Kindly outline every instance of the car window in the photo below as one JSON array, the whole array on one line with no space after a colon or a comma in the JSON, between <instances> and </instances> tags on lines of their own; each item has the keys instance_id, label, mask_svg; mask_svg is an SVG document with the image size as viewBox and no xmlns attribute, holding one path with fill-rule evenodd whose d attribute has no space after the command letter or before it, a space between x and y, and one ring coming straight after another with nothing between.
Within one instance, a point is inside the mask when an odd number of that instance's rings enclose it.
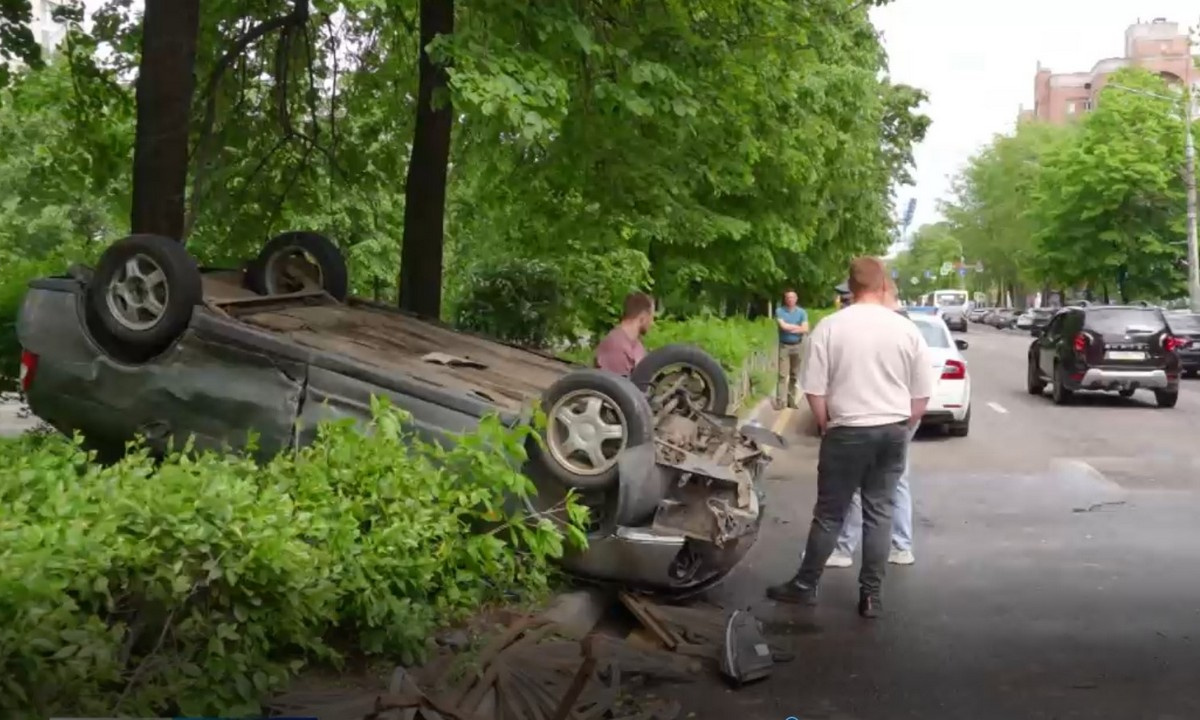
<instances>
[{"instance_id":1,"label":"car window","mask_svg":"<svg viewBox=\"0 0 1200 720\"><path fill-rule=\"evenodd\" d=\"M936 303L940 306L960 306L966 303L967 299L966 292L962 293L944 293L939 295L936 299Z\"/></svg>"},{"instance_id":2,"label":"car window","mask_svg":"<svg viewBox=\"0 0 1200 720\"><path fill-rule=\"evenodd\" d=\"M916 325L930 348L946 348L950 347L949 339L944 328L934 324L926 322L916 321Z\"/></svg>"},{"instance_id":3,"label":"car window","mask_svg":"<svg viewBox=\"0 0 1200 720\"><path fill-rule=\"evenodd\" d=\"M1046 330L1046 334L1052 336L1056 336L1061 333L1066 314L1061 314L1055 316L1048 325Z\"/></svg>"},{"instance_id":4,"label":"car window","mask_svg":"<svg viewBox=\"0 0 1200 720\"><path fill-rule=\"evenodd\" d=\"M1194 314L1169 315L1168 324L1173 332L1187 332L1191 333L1200 332L1200 315Z\"/></svg>"},{"instance_id":5,"label":"car window","mask_svg":"<svg viewBox=\"0 0 1200 720\"><path fill-rule=\"evenodd\" d=\"M1089 309L1086 314L1085 329L1104 335L1123 335L1131 332L1146 333L1156 333L1166 328L1164 317L1159 310L1151 308L1103 308L1101 309Z\"/></svg>"}]
</instances>

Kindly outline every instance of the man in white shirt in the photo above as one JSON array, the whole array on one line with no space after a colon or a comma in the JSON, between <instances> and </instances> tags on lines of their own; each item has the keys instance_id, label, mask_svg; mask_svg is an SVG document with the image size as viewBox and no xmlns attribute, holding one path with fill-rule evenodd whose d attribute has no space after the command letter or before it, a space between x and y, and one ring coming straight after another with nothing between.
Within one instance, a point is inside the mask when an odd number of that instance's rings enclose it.
<instances>
[{"instance_id":1,"label":"man in white shirt","mask_svg":"<svg viewBox=\"0 0 1200 720\"><path fill-rule=\"evenodd\" d=\"M889 307L887 269L879 258L861 257L851 262L849 287L855 303L823 320L811 333L801 383L822 436L818 468L818 496L806 548L798 573L789 581L767 589L767 596L777 601L814 605L823 568L831 555L856 489L861 493L863 519L863 563L860 575L859 614L868 619L879 616L881 588L889 553L894 492L905 465L910 430L920 423L936 380L928 347L915 324Z\"/></svg>"}]
</instances>

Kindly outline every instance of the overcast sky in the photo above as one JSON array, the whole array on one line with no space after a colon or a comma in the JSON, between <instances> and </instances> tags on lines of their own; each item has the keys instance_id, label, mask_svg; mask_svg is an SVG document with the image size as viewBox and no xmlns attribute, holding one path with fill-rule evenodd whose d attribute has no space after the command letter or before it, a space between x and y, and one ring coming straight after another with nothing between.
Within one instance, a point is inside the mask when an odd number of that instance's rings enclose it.
<instances>
[{"instance_id":1,"label":"overcast sky","mask_svg":"<svg viewBox=\"0 0 1200 720\"><path fill-rule=\"evenodd\" d=\"M1097 60L1124 55L1124 30L1133 22L1163 17L1186 28L1200 22L1200 3L1189 0L1001 0L895 0L873 12L874 23L883 33L893 79L924 89L931 96L925 111L933 120L925 141L916 151L915 187L902 188L897 197L900 208L913 196L918 200L913 227L938 220L937 201L948 193L948 177L954 175L967 158L995 134L1012 131L1021 104L1032 109L1035 72L1038 60L1055 72L1089 71Z\"/></svg>"}]
</instances>

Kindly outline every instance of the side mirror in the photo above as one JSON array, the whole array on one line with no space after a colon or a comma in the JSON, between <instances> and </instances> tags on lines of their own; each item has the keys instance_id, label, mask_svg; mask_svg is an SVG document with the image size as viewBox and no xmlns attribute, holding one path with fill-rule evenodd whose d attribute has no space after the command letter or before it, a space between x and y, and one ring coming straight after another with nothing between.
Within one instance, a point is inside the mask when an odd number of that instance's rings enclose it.
<instances>
[{"instance_id":1,"label":"side mirror","mask_svg":"<svg viewBox=\"0 0 1200 720\"><path fill-rule=\"evenodd\" d=\"M1036 338L1041 337L1044 333L1044 329L1035 327L1030 330L1031 336Z\"/></svg>"},{"instance_id":2,"label":"side mirror","mask_svg":"<svg viewBox=\"0 0 1200 720\"><path fill-rule=\"evenodd\" d=\"M958 350L963 351L967 350L969 347L968 341L961 339L955 339L955 343Z\"/></svg>"}]
</instances>

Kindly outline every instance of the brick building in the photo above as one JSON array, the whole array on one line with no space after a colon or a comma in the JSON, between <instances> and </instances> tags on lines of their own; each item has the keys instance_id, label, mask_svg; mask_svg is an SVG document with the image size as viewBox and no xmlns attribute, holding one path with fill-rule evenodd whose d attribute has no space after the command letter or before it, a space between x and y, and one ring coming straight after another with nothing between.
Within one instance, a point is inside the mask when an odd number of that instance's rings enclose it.
<instances>
[{"instance_id":1,"label":"brick building","mask_svg":"<svg viewBox=\"0 0 1200 720\"><path fill-rule=\"evenodd\" d=\"M1069 73L1055 73L1039 64L1035 78L1035 101L1033 110L1022 109L1021 120L1035 119L1058 124L1067 122L1092 108L1109 75L1122 68L1130 66L1140 67L1159 73L1170 84L1191 84L1200 79L1200 74L1194 68L1189 35L1177 23L1158 18L1150 22L1138 22L1128 27L1125 33L1125 56L1099 60L1090 71Z\"/></svg>"}]
</instances>

